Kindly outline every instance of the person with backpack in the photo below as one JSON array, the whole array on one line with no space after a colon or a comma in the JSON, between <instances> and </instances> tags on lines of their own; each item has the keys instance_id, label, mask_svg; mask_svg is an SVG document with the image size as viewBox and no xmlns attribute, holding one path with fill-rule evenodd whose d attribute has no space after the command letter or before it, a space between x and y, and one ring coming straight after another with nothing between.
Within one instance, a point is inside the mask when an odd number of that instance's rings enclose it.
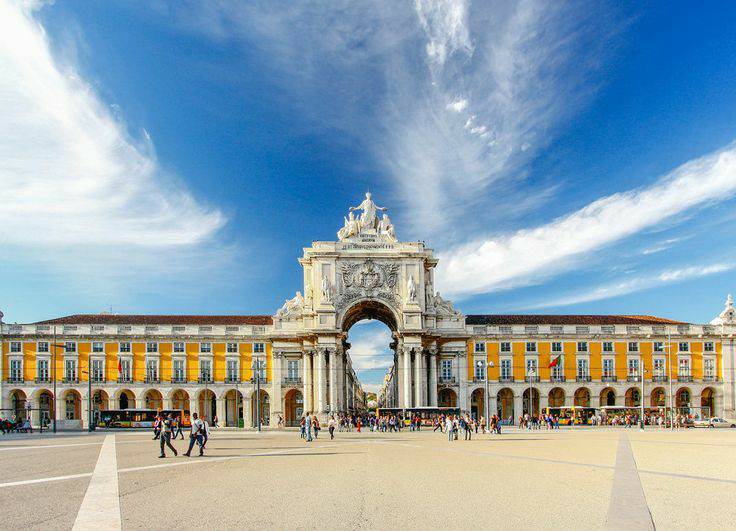
<instances>
[{"instance_id":1,"label":"person with backpack","mask_svg":"<svg viewBox=\"0 0 736 531\"><path fill-rule=\"evenodd\" d=\"M182 454L188 457L191 457L191 451L197 442L200 446L200 451L199 455L202 456L203 454L203 449L202 445L203 437L202 433L204 430L204 424L198 417L198 415L195 411L192 415L190 438L189 447L186 453Z\"/></svg>"},{"instance_id":2,"label":"person with backpack","mask_svg":"<svg viewBox=\"0 0 736 531\"><path fill-rule=\"evenodd\" d=\"M168 418L164 418L163 415L159 415L160 421L160 454L159 458L165 458L165 445L169 447L173 451L175 458L178 454L177 450L172 446L171 441L172 428L174 421L172 415L169 413Z\"/></svg>"}]
</instances>

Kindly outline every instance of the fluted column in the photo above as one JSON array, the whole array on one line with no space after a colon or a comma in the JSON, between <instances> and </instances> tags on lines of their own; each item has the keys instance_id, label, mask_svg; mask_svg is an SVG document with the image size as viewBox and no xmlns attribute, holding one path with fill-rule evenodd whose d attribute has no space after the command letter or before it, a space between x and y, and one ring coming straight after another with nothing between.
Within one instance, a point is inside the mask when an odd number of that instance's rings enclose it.
<instances>
[{"instance_id":1,"label":"fluted column","mask_svg":"<svg viewBox=\"0 0 736 531\"><path fill-rule=\"evenodd\" d=\"M312 394L313 390L312 377L313 373L312 368L312 351L304 351L302 360L303 382L303 409L305 414L313 410L313 399Z\"/></svg>"},{"instance_id":2,"label":"fluted column","mask_svg":"<svg viewBox=\"0 0 736 531\"><path fill-rule=\"evenodd\" d=\"M282 374L284 358L283 353L279 351L274 351L272 355L272 386L270 420L272 426L276 426L278 423L278 419L279 415L284 416L284 407L282 395L282 384L283 386Z\"/></svg>"},{"instance_id":3,"label":"fluted column","mask_svg":"<svg viewBox=\"0 0 736 531\"><path fill-rule=\"evenodd\" d=\"M338 381L339 377L338 370L337 353L336 349L330 349L329 353L329 409L332 413L338 410L337 400L338 392Z\"/></svg>"},{"instance_id":4,"label":"fluted column","mask_svg":"<svg viewBox=\"0 0 736 531\"><path fill-rule=\"evenodd\" d=\"M412 399L411 358L411 349L404 349L403 358L403 367L402 373L403 385L404 407L408 408L412 407Z\"/></svg>"},{"instance_id":5,"label":"fluted column","mask_svg":"<svg viewBox=\"0 0 736 531\"><path fill-rule=\"evenodd\" d=\"M430 367L429 399L429 406L438 407L438 395L437 391L438 381L438 371L437 348L431 348L428 356Z\"/></svg>"},{"instance_id":6,"label":"fluted column","mask_svg":"<svg viewBox=\"0 0 736 531\"><path fill-rule=\"evenodd\" d=\"M458 406L464 411L471 411L470 403L468 391L468 358L467 351L462 350L457 353L456 357L458 374L459 392L458 398L459 402Z\"/></svg>"},{"instance_id":7,"label":"fluted column","mask_svg":"<svg viewBox=\"0 0 736 531\"><path fill-rule=\"evenodd\" d=\"M317 391L315 400L316 404L316 411L320 413L325 412L326 388L326 368L325 359L326 349L318 348L316 354L316 362L315 366Z\"/></svg>"},{"instance_id":8,"label":"fluted column","mask_svg":"<svg viewBox=\"0 0 736 531\"><path fill-rule=\"evenodd\" d=\"M420 407L426 405L425 390L426 384L424 356L424 351L421 349L416 349L414 356L414 403L415 407Z\"/></svg>"}]
</instances>

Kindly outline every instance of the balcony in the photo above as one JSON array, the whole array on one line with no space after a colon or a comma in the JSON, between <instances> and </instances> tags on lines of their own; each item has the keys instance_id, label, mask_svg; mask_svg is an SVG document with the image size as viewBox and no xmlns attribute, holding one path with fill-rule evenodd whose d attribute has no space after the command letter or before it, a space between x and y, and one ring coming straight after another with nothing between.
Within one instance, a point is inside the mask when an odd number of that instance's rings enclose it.
<instances>
[{"instance_id":1,"label":"balcony","mask_svg":"<svg viewBox=\"0 0 736 531\"><path fill-rule=\"evenodd\" d=\"M267 383L267 378L266 380L265 375L261 375L259 379L260 379L260 384L264 384ZM255 384L257 383L257 379L255 376L250 379L250 383Z\"/></svg>"},{"instance_id":2,"label":"balcony","mask_svg":"<svg viewBox=\"0 0 736 531\"><path fill-rule=\"evenodd\" d=\"M601 379L602 382L617 382L617 376L613 375L603 375Z\"/></svg>"},{"instance_id":3,"label":"balcony","mask_svg":"<svg viewBox=\"0 0 736 531\"><path fill-rule=\"evenodd\" d=\"M566 381L566 377L563 375L556 375L552 374L550 380L552 382L564 382Z\"/></svg>"},{"instance_id":4,"label":"balcony","mask_svg":"<svg viewBox=\"0 0 736 531\"><path fill-rule=\"evenodd\" d=\"M627 382L640 382L640 376L638 375L633 375L631 374L627 376Z\"/></svg>"},{"instance_id":5,"label":"balcony","mask_svg":"<svg viewBox=\"0 0 736 531\"><path fill-rule=\"evenodd\" d=\"M441 376L439 379L439 383L442 384L448 385L449 384L455 384L456 380L454 376Z\"/></svg>"},{"instance_id":6,"label":"balcony","mask_svg":"<svg viewBox=\"0 0 736 531\"><path fill-rule=\"evenodd\" d=\"M590 382L591 380L591 376L589 375L577 375L576 378L576 382Z\"/></svg>"},{"instance_id":7,"label":"balcony","mask_svg":"<svg viewBox=\"0 0 736 531\"><path fill-rule=\"evenodd\" d=\"M198 379L198 383L203 384L203 383L207 383L209 384L213 383L213 380L211 376L200 376Z\"/></svg>"},{"instance_id":8,"label":"balcony","mask_svg":"<svg viewBox=\"0 0 736 531\"><path fill-rule=\"evenodd\" d=\"M677 379L679 383L680 382L693 382L693 377L690 375L679 375Z\"/></svg>"},{"instance_id":9,"label":"balcony","mask_svg":"<svg viewBox=\"0 0 736 531\"><path fill-rule=\"evenodd\" d=\"M532 383L536 383L540 381L540 380L539 376L533 375L535 376L527 375L525 378L525 382Z\"/></svg>"},{"instance_id":10,"label":"balcony","mask_svg":"<svg viewBox=\"0 0 736 531\"><path fill-rule=\"evenodd\" d=\"M77 384L80 382L79 381L78 377L65 377L62 379L62 383L69 384Z\"/></svg>"},{"instance_id":11,"label":"balcony","mask_svg":"<svg viewBox=\"0 0 736 531\"><path fill-rule=\"evenodd\" d=\"M703 378L703 382L715 382L717 381L717 377L714 375L704 375Z\"/></svg>"},{"instance_id":12,"label":"balcony","mask_svg":"<svg viewBox=\"0 0 736 531\"><path fill-rule=\"evenodd\" d=\"M284 384L287 385L301 385L302 383L302 378L300 377L288 377L284 378Z\"/></svg>"},{"instance_id":13,"label":"balcony","mask_svg":"<svg viewBox=\"0 0 736 531\"><path fill-rule=\"evenodd\" d=\"M10 383L23 384L24 382L24 378L17 376L11 376L6 380Z\"/></svg>"},{"instance_id":14,"label":"balcony","mask_svg":"<svg viewBox=\"0 0 736 531\"><path fill-rule=\"evenodd\" d=\"M105 378L103 377L94 377L93 375L92 379L92 383L97 383L97 384L101 383L105 383Z\"/></svg>"},{"instance_id":15,"label":"balcony","mask_svg":"<svg viewBox=\"0 0 736 531\"><path fill-rule=\"evenodd\" d=\"M484 377L474 377L473 380L474 383L485 383L485 381L486 381Z\"/></svg>"},{"instance_id":16,"label":"balcony","mask_svg":"<svg viewBox=\"0 0 736 531\"><path fill-rule=\"evenodd\" d=\"M662 374L658 375L653 375L652 378L652 382L668 382L669 379L667 375L663 375Z\"/></svg>"},{"instance_id":17,"label":"balcony","mask_svg":"<svg viewBox=\"0 0 736 531\"><path fill-rule=\"evenodd\" d=\"M502 383L510 383L514 382L514 377L512 376L500 376L498 381Z\"/></svg>"},{"instance_id":18,"label":"balcony","mask_svg":"<svg viewBox=\"0 0 736 531\"><path fill-rule=\"evenodd\" d=\"M182 383L186 383L186 377L182 376L172 376L171 381L171 383L176 383L180 384Z\"/></svg>"},{"instance_id":19,"label":"balcony","mask_svg":"<svg viewBox=\"0 0 736 531\"><path fill-rule=\"evenodd\" d=\"M147 376L145 380L145 383L150 384L159 384L161 383L161 379L159 377L155 376Z\"/></svg>"},{"instance_id":20,"label":"balcony","mask_svg":"<svg viewBox=\"0 0 736 531\"><path fill-rule=\"evenodd\" d=\"M225 379L225 383L232 384L239 384L241 383L241 379L239 377L235 376L227 376Z\"/></svg>"},{"instance_id":21,"label":"balcony","mask_svg":"<svg viewBox=\"0 0 736 531\"><path fill-rule=\"evenodd\" d=\"M39 377L35 378L35 383L50 383L51 381L50 377L46 376L41 376L43 377Z\"/></svg>"},{"instance_id":22,"label":"balcony","mask_svg":"<svg viewBox=\"0 0 736 531\"><path fill-rule=\"evenodd\" d=\"M132 383L132 378L129 376L119 376L117 379L117 383Z\"/></svg>"}]
</instances>

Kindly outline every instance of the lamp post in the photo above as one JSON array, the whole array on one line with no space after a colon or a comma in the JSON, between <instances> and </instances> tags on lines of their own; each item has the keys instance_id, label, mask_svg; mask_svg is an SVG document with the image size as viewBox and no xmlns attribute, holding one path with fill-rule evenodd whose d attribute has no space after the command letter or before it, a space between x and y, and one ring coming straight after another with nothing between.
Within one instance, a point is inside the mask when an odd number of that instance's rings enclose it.
<instances>
[{"instance_id":1,"label":"lamp post","mask_svg":"<svg viewBox=\"0 0 736 531\"><path fill-rule=\"evenodd\" d=\"M253 364L254 368L254 372L256 387L256 421L257 431L260 432L262 431L261 425L260 398L260 362L259 358L254 357Z\"/></svg>"},{"instance_id":2,"label":"lamp post","mask_svg":"<svg viewBox=\"0 0 736 531\"><path fill-rule=\"evenodd\" d=\"M670 400L670 425L671 431L674 431L674 415L673 402L674 398L673 393L672 370L672 359L671 352L672 348L671 343L671 339L669 325L668 327L667 353L668 363L668 367L669 375L668 373L669 386L670 394L669 392Z\"/></svg>"},{"instance_id":3,"label":"lamp post","mask_svg":"<svg viewBox=\"0 0 736 531\"><path fill-rule=\"evenodd\" d=\"M640 394L640 406L641 410L640 419L640 429L643 430L644 428L644 420L645 410L644 401L645 391L644 387L645 383L645 372L646 372L643 359L639 362L641 363L640 372L641 389Z\"/></svg>"},{"instance_id":4,"label":"lamp post","mask_svg":"<svg viewBox=\"0 0 736 531\"><path fill-rule=\"evenodd\" d=\"M494 367L494 363L492 361L488 361L485 365L485 372L484 376L485 384L484 407L486 426L487 430L490 425L490 410L489 403L490 405L489 388L489 380L488 369ZM484 362L480 360L476 363L478 367L482 367L484 364Z\"/></svg>"},{"instance_id":5,"label":"lamp post","mask_svg":"<svg viewBox=\"0 0 736 531\"><path fill-rule=\"evenodd\" d=\"M532 385L534 377L536 374L536 372L532 366L528 371L529 381L529 396L528 403L529 413L530 419L533 415L533 402Z\"/></svg>"}]
</instances>

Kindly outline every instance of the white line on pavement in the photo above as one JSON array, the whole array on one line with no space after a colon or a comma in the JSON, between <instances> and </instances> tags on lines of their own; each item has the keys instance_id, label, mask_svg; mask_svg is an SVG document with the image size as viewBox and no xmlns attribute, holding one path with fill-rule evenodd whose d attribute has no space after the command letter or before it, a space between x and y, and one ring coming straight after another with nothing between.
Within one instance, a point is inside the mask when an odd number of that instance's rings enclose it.
<instances>
[{"instance_id":1,"label":"white line on pavement","mask_svg":"<svg viewBox=\"0 0 736 531\"><path fill-rule=\"evenodd\" d=\"M98 459L84 498L77 515L73 530L112 530L121 529L121 517L119 495L117 462L115 440L115 435L107 435L102 445Z\"/></svg>"},{"instance_id":2,"label":"white line on pavement","mask_svg":"<svg viewBox=\"0 0 736 531\"><path fill-rule=\"evenodd\" d=\"M34 445L22 446L4 447L0 447L0 451L23 450L45 449L54 448L72 447L79 446L84 446L101 445L103 441L98 441L98 442L65 444L51 445Z\"/></svg>"},{"instance_id":3,"label":"white line on pavement","mask_svg":"<svg viewBox=\"0 0 736 531\"><path fill-rule=\"evenodd\" d=\"M68 480L92 476L92 473L84 473L69 475L50 477L25 480L3 483L0 484L0 488L14 487L39 483L42 483Z\"/></svg>"},{"instance_id":4,"label":"white line on pavement","mask_svg":"<svg viewBox=\"0 0 736 531\"><path fill-rule=\"evenodd\" d=\"M630 443L627 434L621 434L618 445L611 497L606 522L606 530L651 530L655 529L640 479Z\"/></svg>"}]
</instances>

